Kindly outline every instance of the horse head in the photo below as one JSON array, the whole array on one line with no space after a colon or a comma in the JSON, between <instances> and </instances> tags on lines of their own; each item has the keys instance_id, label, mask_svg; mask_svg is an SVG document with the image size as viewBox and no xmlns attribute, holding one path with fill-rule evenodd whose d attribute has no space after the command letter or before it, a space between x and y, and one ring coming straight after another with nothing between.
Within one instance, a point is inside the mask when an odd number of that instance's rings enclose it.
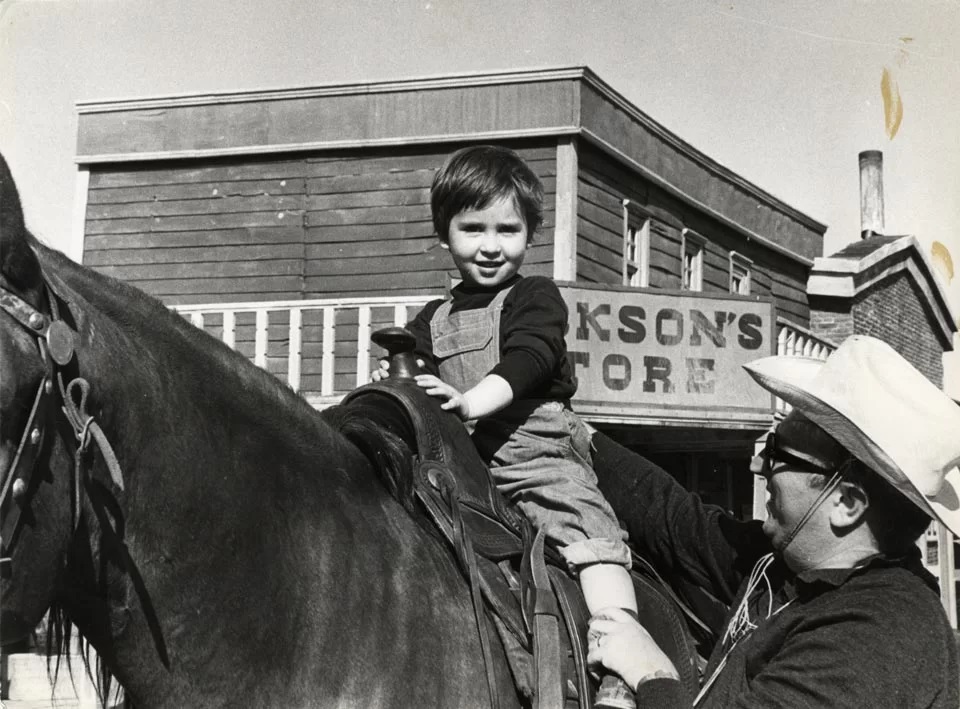
<instances>
[{"instance_id":1,"label":"horse head","mask_svg":"<svg viewBox=\"0 0 960 709\"><path fill-rule=\"evenodd\" d=\"M18 193L6 161L0 156L0 303L4 312L0 317L0 471L2 483L0 538L2 542L2 615L0 619L0 638L5 643L21 640L33 630L51 604L72 533L71 500L73 494L68 453L58 432L56 420L55 363L50 347L51 305L40 264L25 225ZM54 327L53 340L62 324Z\"/></svg>"}]
</instances>

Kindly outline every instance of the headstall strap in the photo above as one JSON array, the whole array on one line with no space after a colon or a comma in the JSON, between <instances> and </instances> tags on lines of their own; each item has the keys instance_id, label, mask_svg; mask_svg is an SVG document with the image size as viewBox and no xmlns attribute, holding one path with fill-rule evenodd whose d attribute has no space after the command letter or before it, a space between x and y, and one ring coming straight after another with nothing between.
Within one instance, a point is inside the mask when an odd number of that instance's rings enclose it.
<instances>
[{"instance_id":1,"label":"headstall strap","mask_svg":"<svg viewBox=\"0 0 960 709\"><path fill-rule=\"evenodd\" d=\"M84 456L92 439L96 441L113 482L120 490L124 489L123 478L116 456L101 428L85 408L90 386L84 378L76 377L64 386L64 369L75 357L77 334L60 316L57 297L48 283L43 281L51 313L47 316L9 290L5 282L0 282L0 307L36 337L38 349L46 371L39 385L21 440L0 491L0 508L7 508L11 496L13 504L0 525L0 567L6 572L11 562L11 550L18 536L22 521L21 512L30 502L32 477L39 453L43 449L48 415L48 403L56 382L62 410L73 430L77 443L74 459L73 502L73 526L75 530L79 522L82 489L84 484ZM79 392L79 406L74 398Z\"/></svg>"}]
</instances>

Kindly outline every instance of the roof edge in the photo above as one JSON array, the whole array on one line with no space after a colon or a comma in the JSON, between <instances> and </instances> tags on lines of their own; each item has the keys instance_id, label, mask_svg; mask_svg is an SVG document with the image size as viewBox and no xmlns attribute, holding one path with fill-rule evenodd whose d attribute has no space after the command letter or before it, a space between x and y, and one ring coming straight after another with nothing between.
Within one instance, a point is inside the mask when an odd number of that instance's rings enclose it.
<instances>
[{"instance_id":1,"label":"roof edge","mask_svg":"<svg viewBox=\"0 0 960 709\"><path fill-rule=\"evenodd\" d=\"M905 269L915 278L922 291L926 295L947 342L952 342L952 336L960 327L957 314L950 303L945 286L914 235L906 235L860 258L830 256L816 258L811 269L807 287L807 296L840 297L853 297L883 279ZM901 257L906 266L895 263L874 276L859 283L856 282L856 275L887 260L891 260Z\"/></svg>"},{"instance_id":2,"label":"roof edge","mask_svg":"<svg viewBox=\"0 0 960 709\"><path fill-rule=\"evenodd\" d=\"M584 82L596 89L626 113L649 129L676 149L692 159L714 174L733 183L753 196L795 219L805 226L824 235L828 226L816 220L727 168L669 130L634 105L620 93L603 80L588 67L583 67Z\"/></svg>"}]
</instances>

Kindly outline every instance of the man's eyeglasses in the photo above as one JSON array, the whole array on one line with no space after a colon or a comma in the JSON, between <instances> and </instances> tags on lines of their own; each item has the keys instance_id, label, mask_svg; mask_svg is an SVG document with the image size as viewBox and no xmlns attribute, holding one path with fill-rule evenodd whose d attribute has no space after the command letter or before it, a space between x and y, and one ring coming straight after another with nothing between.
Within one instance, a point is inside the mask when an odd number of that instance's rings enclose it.
<instances>
[{"instance_id":1,"label":"man's eyeglasses","mask_svg":"<svg viewBox=\"0 0 960 709\"><path fill-rule=\"evenodd\" d=\"M785 451L778 444L778 433L774 431L767 435L763 451L756 457L751 465L751 471L769 480L773 473L773 467L776 462L786 463L799 472L819 473L828 475L835 470L834 466L825 465L818 461Z\"/></svg>"}]
</instances>

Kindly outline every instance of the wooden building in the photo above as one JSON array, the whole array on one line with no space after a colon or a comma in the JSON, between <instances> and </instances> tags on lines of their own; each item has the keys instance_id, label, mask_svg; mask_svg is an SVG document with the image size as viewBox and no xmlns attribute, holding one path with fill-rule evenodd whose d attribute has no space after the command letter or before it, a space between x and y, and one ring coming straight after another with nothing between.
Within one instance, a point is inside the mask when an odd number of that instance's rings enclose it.
<instances>
[{"instance_id":1,"label":"wooden building","mask_svg":"<svg viewBox=\"0 0 960 709\"><path fill-rule=\"evenodd\" d=\"M760 308L763 339L746 357L797 350L825 357L833 344L811 334L806 286L814 258L821 255L826 227L709 158L632 105L586 67L574 68L79 104L77 248L85 263L154 294L291 383L319 406L329 403L365 379L370 367L369 329L406 320L426 300L446 292L456 271L432 231L428 187L444 156L462 145L493 142L517 149L542 179L547 192L544 224L529 253L523 271L621 297L671 296L716 344L726 342L723 327L750 308ZM630 405L586 417L657 459L688 485L739 513L749 513L753 492L746 462L772 416L769 398L757 407L683 405L682 409L638 396Z\"/></svg>"}]
</instances>

